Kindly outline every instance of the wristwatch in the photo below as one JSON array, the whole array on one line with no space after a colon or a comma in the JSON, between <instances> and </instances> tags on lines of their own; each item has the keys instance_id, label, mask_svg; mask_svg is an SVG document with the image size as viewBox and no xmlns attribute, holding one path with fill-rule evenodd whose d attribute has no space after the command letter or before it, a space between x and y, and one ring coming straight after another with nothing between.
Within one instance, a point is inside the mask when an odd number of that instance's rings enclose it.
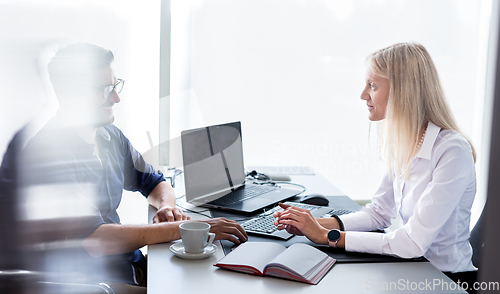
<instances>
[{"instance_id":1,"label":"wristwatch","mask_svg":"<svg viewBox=\"0 0 500 294\"><path fill-rule=\"evenodd\" d=\"M340 230L336 229L333 229L328 232L327 236L329 244L330 247L337 248L337 243L339 240L341 236Z\"/></svg>"}]
</instances>

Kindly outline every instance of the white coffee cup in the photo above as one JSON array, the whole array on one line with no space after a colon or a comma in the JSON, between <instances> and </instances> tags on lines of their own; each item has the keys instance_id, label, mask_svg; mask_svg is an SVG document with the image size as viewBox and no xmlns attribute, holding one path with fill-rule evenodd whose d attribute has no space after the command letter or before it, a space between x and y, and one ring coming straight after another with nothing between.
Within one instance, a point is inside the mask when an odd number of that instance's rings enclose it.
<instances>
[{"instance_id":1,"label":"white coffee cup","mask_svg":"<svg viewBox=\"0 0 500 294\"><path fill-rule=\"evenodd\" d=\"M185 253L202 253L206 247L212 243L215 237L215 234L209 232L210 228L209 224L202 222L186 222L179 225L182 240L184 247Z\"/></svg>"}]
</instances>

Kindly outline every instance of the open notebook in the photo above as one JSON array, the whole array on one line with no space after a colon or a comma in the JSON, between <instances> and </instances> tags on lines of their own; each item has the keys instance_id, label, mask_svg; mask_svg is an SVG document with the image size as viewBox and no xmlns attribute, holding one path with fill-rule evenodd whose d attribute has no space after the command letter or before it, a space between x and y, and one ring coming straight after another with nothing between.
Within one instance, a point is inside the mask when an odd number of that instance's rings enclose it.
<instances>
[{"instance_id":1,"label":"open notebook","mask_svg":"<svg viewBox=\"0 0 500 294\"><path fill-rule=\"evenodd\" d=\"M297 243L287 248L282 245L276 243L262 242L247 242L242 244L236 249L213 265L223 268L244 273L262 276L270 276L302 282L310 284L317 284L327 273L334 264L335 260L319 250L309 245Z\"/></svg>"}]
</instances>

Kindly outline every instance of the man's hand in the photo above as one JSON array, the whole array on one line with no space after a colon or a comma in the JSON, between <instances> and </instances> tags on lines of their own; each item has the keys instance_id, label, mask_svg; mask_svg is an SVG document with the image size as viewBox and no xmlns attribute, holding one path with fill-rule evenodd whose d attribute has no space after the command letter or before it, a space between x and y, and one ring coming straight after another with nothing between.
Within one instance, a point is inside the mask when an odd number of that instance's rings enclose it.
<instances>
[{"instance_id":1,"label":"man's hand","mask_svg":"<svg viewBox=\"0 0 500 294\"><path fill-rule=\"evenodd\" d=\"M235 221L224 218L217 218L204 221L202 221L208 223L211 227L209 231L216 234L215 241L220 239L224 240L228 240L236 244L247 241L248 237L246 233L242 227Z\"/></svg>"},{"instance_id":2,"label":"man's hand","mask_svg":"<svg viewBox=\"0 0 500 294\"><path fill-rule=\"evenodd\" d=\"M321 226L308 210L286 205L280 203L279 205L285 210L283 211L274 213L275 221L275 225L280 229L286 229L290 233L297 235L303 235L313 242L320 244L328 244L328 240L327 235L329 230Z\"/></svg>"},{"instance_id":3,"label":"man's hand","mask_svg":"<svg viewBox=\"0 0 500 294\"><path fill-rule=\"evenodd\" d=\"M157 208L157 212L153 218L153 223L170 222L179 221L190 220L190 218L187 214L183 212L181 208L176 206L176 199L174 191L170 185L166 181L162 181L154 188L148 196L148 201L153 207Z\"/></svg>"},{"instance_id":4,"label":"man's hand","mask_svg":"<svg viewBox=\"0 0 500 294\"><path fill-rule=\"evenodd\" d=\"M192 219L184 212L183 212L181 208L177 207L168 206L164 206L158 210L153 218L153 223L170 222L188 220Z\"/></svg>"}]
</instances>

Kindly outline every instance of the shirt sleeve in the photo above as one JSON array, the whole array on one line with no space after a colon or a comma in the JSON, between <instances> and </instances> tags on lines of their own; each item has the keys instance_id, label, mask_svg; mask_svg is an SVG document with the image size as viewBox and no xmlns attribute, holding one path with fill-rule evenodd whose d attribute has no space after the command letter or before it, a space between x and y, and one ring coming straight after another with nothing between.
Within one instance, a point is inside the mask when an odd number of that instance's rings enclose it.
<instances>
[{"instance_id":1,"label":"shirt sleeve","mask_svg":"<svg viewBox=\"0 0 500 294\"><path fill-rule=\"evenodd\" d=\"M124 190L134 191L138 191L142 194L147 197L151 192L160 182L165 181L164 175L159 171L154 170L154 168L144 160L141 154L135 149L127 138L120 131L125 159L124 174L125 178L124 185Z\"/></svg>"},{"instance_id":2,"label":"shirt sleeve","mask_svg":"<svg viewBox=\"0 0 500 294\"><path fill-rule=\"evenodd\" d=\"M346 231L369 231L387 228L391 223L391 219L395 218L396 214L396 207L394 199L393 185L390 177L387 173L383 179L381 185L373 197L371 202L364 207L358 212L339 216L343 223Z\"/></svg>"},{"instance_id":3,"label":"shirt sleeve","mask_svg":"<svg viewBox=\"0 0 500 294\"><path fill-rule=\"evenodd\" d=\"M455 140L448 144L439 146L434 150L433 163L434 169L431 180L416 204L412 215L404 226L392 232L384 234L355 232L346 232L345 242L347 251L351 251L393 255L405 258L411 258L423 256L427 251L453 212L457 207L460 200L470 182L474 167L471 156L470 149L466 142Z\"/></svg>"}]
</instances>

